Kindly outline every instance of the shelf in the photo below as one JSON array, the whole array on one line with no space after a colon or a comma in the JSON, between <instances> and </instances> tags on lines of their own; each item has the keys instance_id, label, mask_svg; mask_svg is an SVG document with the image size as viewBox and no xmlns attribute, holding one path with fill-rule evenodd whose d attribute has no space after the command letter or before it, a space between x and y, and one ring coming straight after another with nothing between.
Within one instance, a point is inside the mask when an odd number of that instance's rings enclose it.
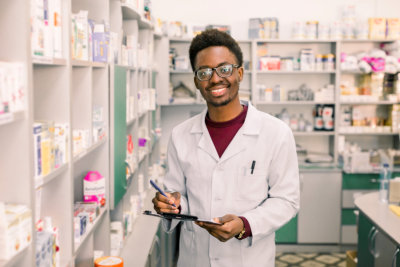
<instances>
[{"instance_id":1,"label":"shelf","mask_svg":"<svg viewBox=\"0 0 400 267\"><path fill-rule=\"evenodd\" d=\"M359 132L355 133L345 132L339 132L339 135L347 135L352 136L350 135L359 136L395 136L399 135L399 133L389 132L386 133L382 132Z\"/></svg>"},{"instance_id":2,"label":"shelf","mask_svg":"<svg viewBox=\"0 0 400 267\"><path fill-rule=\"evenodd\" d=\"M18 112L14 112L2 114L0 116L0 126L8 124L15 122L19 120L22 120L25 116L25 111L16 111Z\"/></svg>"},{"instance_id":3,"label":"shelf","mask_svg":"<svg viewBox=\"0 0 400 267\"><path fill-rule=\"evenodd\" d=\"M333 131L314 131L310 132L293 132L293 135L296 136L331 136L335 135L335 132Z\"/></svg>"},{"instance_id":4,"label":"shelf","mask_svg":"<svg viewBox=\"0 0 400 267\"><path fill-rule=\"evenodd\" d=\"M129 5L130 4L121 3L122 12L122 16L124 20L140 20L141 18L141 14L140 16L139 11L135 8Z\"/></svg>"},{"instance_id":5,"label":"shelf","mask_svg":"<svg viewBox=\"0 0 400 267\"><path fill-rule=\"evenodd\" d=\"M96 62L81 60L71 60L73 68L74 67L88 67L101 68L105 68L107 65L107 63L100 62Z\"/></svg>"},{"instance_id":6,"label":"shelf","mask_svg":"<svg viewBox=\"0 0 400 267\"><path fill-rule=\"evenodd\" d=\"M190 38L169 38L170 43L171 42L180 43L189 43L193 40Z\"/></svg>"},{"instance_id":7,"label":"shelf","mask_svg":"<svg viewBox=\"0 0 400 267\"><path fill-rule=\"evenodd\" d=\"M74 254L75 256L79 254L80 249L82 248L82 244L85 243L85 242L90 234L96 229L99 224L99 223L103 218L107 210L104 206L103 208L100 208L100 213L92 224L88 226L87 227L85 234L81 237L81 241L78 243L79 242L74 242L75 246L74 251L75 251Z\"/></svg>"},{"instance_id":8,"label":"shelf","mask_svg":"<svg viewBox=\"0 0 400 267\"><path fill-rule=\"evenodd\" d=\"M142 17L140 18L142 19L138 20L139 29L152 29L153 27L153 26L152 22Z\"/></svg>"},{"instance_id":9,"label":"shelf","mask_svg":"<svg viewBox=\"0 0 400 267\"><path fill-rule=\"evenodd\" d=\"M143 111L145 112L141 112L138 117L140 118L138 119L141 119L146 115L148 111Z\"/></svg>"},{"instance_id":10,"label":"shelf","mask_svg":"<svg viewBox=\"0 0 400 267\"><path fill-rule=\"evenodd\" d=\"M148 155L147 151L145 154L144 152L141 156L139 153L139 160L138 165L140 165L146 157Z\"/></svg>"},{"instance_id":11,"label":"shelf","mask_svg":"<svg viewBox=\"0 0 400 267\"><path fill-rule=\"evenodd\" d=\"M134 117L134 118L128 121L127 120L127 125L128 127L132 125L133 125L137 118L138 117Z\"/></svg>"},{"instance_id":12,"label":"shelf","mask_svg":"<svg viewBox=\"0 0 400 267\"><path fill-rule=\"evenodd\" d=\"M95 150L106 142L106 138L103 139L94 144L90 147L86 149L77 155L73 157L73 162L75 163L77 162Z\"/></svg>"},{"instance_id":13,"label":"shelf","mask_svg":"<svg viewBox=\"0 0 400 267\"><path fill-rule=\"evenodd\" d=\"M340 104L343 105L392 105L399 104L399 102L383 101L357 101L351 102L341 101Z\"/></svg>"},{"instance_id":14,"label":"shelf","mask_svg":"<svg viewBox=\"0 0 400 267\"><path fill-rule=\"evenodd\" d=\"M392 39L381 39L377 40L369 39L350 39L348 40L341 40L342 43L376 43L389 42L393 42L397 40Z\"/></svg>"},{"instance_id":15,"label":"shelf","mask_svg":"<svg viewBox=\"0 0 400 267\"><path fill-rule=\"evenodd\" d=\"M260 74L336 74L336 71L283 71L277 70L265 71L261 71L259 70L255 73Z\"/></svg>"},{"instance_id":16,"label":"shelf","mask_svg":"<svg viewBox=\"0 0 400 267\"><path fill-rule=\"evenodd\" d=\"M199 103L193 102L191 103L176 103L162 104L158 104L162 107L166 107L181 106L206 106L206 104L204 103Z\"/></svg>"},{"instance_id":17,"label":"shelf","mask_svg":"<svg viewBox=\"0 0 400 267\"><path fill-rule=\"evenodd\" d=\"M309 39L298 39L300 40L292 39L253 39L258 43L277 43L281 44L288 43L290 44L295 43L335 43L338 41L336 40L327 40Z\"/></svg>"},{"instance_id":18,"label":"shelf","mask_svg":"<svg viewBox=\"0 0 400 267\"><path fill-rule=\"evenodd\" d=\"M359 70L341 70L342 75L343 74L356 75L368 75L374 73L387 73L385 72L368 72L370 73L363 72Z\"/></svg>"},{"instance_id":19,"label":"shelf","mask_svg":"<svg viewBox=\"0 0 400 267\"><path fill-rule=\"evenodd\" d=\"M32 61L35 67L35 65L42 66L63 66L67 65L67 61L66 59L56 58L35 57L34 58L33 56Z\"/></svg>"},{"instance_id":20,"label":"shelf","mask_svg":"<svg viewBox=\"0 0 400 267\"><path fill-rule=\"evenodd\" d=\"M170 70L170 74L193 74L193 72L189 70Z\"/></svg>"},{"instance_id":21,"label":"shelf","mask_svg":"<svg viewBox=\"0 0 400 267\"><path fill-rule=\"evenodd\" d=\"M327 104L333 105L336 103L333 101L275 101L269 102L271 101L261 101L259 102L255 102L256 105L319 105L324 104L329 105Z\"/></svg>"},{"instance_id":22,"label":"shelf","mask_svg":"<svg viewBox=\"0 0 400 267\"><path fill-rule=\"evenodd\" d=\"M63 165L49 173L48 175L40 177L35 177L34 179L35 189L37 189L42 186L48 183L54 179L58 177L62 174L67 171L68 167L68 163L64 163Z\"/></svg>"},{"instance_id":23,"label":"shelf","mask_svg":"<svg viewBox=\"0 0 400 267\"><path fill-rule=\"evenodd\" d=\"M10 267L17 266L17 262L22 258L27 251L29 247L30 247L32 243L31 243L28 245L20 251L15 255L9 259L7 260L0 260L0 267ZM19 264L18 266L20 266Z\"/></svg>"},{"instance_id":24,"label":"shelf","mask_svg":"<svg viewBox=\"0 0 400 267\"><path fill-rule=\"evenodd\" d=\"M160 39L164 36L163 33L159 32L154 32L153 35L155 39Z\"/></svg>"}]
</instances>

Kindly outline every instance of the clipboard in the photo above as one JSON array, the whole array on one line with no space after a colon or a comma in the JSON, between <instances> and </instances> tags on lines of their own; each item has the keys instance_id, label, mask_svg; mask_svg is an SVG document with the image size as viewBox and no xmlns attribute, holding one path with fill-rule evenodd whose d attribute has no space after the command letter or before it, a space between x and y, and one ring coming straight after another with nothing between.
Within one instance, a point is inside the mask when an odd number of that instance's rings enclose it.
<instances>
[{"instance_id":1,"label":"clipboard","mask_svg":"<svg viewBox=\"0 0 400 267\"><path fill-rule=\"evenodd\" d=\"M147 210L146 210L142 213L145 215L147 215L161 218L166 219L173 219L183 221L197 221L211 224L218 225L222 225L222 223L218 223L211 220L201 219L200 220L197 216L185 214L165 213L156 214L151 211Z\"/></svg>"}]
</instances>

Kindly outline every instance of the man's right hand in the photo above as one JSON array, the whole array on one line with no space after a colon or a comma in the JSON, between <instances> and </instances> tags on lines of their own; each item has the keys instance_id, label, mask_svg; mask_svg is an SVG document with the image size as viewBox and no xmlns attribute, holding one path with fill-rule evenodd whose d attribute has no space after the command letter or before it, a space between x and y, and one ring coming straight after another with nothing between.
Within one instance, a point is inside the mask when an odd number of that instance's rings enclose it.
<instances>
[{"instance_id":1,"label":"man's right hand","mask_svg":"<svg viewBox=\"0 0 400 267\"><path fill-rule=\"evenodd\" d=\"M152 200L153 204L154 204L154 208L157 213L179 213L180 199L181 196L179 192L168 193L164 193L166 194L168 198L167 198L158 192L157 192L155 196ZM175 204L176 207L175 207L171 204Z\"/></svg>"}]
</instances>

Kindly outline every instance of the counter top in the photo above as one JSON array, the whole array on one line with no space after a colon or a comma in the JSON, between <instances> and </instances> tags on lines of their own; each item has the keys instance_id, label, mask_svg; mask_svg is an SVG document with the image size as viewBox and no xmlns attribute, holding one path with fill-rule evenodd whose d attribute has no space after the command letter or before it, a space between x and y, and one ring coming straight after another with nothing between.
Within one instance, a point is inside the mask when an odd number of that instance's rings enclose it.
<instances>
[{"instance_id":1,"label":"counter top","mask_svg":"<svg viewBox=\"0 0 400 267\"><path fill-rule=\"evenodd\" d=\"M400 245L400 217L396 215L389 209L388 204L381 203L379 200L379 192L375 192L373 193L365 194L355 199L355 204L358 209L364 214L375 224L378 229L382 231L391 239L398 245Z\"/></svg>"}]
</instances>

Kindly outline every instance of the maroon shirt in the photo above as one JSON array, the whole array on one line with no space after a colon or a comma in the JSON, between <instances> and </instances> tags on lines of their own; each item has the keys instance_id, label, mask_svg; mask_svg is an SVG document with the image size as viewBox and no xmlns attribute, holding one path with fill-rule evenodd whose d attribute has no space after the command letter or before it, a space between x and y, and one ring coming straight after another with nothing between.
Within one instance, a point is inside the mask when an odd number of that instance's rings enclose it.
<instances>
[{"instance_id":1,"label":"maroon shirt","mask_svg":"<svg viewBox=\"0 0 400 267\"><path fill-rule=\"evenodd\" d=\"M233 119L229 121L223 122L215 122L211 120L207 114L205 121L208 130L215 147L220 158L238 131L244 123L247 114L248 106L243 106L243 110L238 116ZM245 233L241 239L247 238L247 237L252 235L250 226L246 218L240 216L244 224L245 229Z\"/></svg>"}]
</instances>

